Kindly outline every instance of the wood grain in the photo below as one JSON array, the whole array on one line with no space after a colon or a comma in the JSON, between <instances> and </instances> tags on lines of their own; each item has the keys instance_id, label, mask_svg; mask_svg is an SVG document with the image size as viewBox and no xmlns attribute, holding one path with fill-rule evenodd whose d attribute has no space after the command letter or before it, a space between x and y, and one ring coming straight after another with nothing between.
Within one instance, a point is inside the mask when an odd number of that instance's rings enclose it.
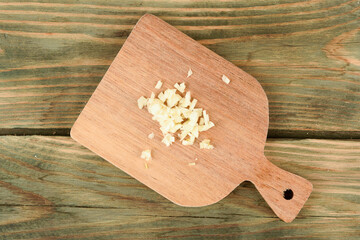
<instances>
[{"instance_id":1,"label":"wood grain","mask_svg":"<svg viewBox=\"0 0 360 240\"><path fill-rule=\"evenodd\" d=\"M159 239L163 238L206 239L232 238L257 239L301 238L312 239L358 239L360 235L360 215L359 186L360 176L358 171L360 155L360 140L291 140L283 139L271 140L267 142L265 154L272 162L288 171L294 172L307 178L314 184L314 191L297 218L290 225L280 221L268 207L266 203L257 192L252 184L245 182L238 187L227 197L218 203L207 207L187 208L177 206L73 141L70 137L10 136L1 136L0 141L0 239L122 239Z\"/></svg>"},{"instance_id":2,"label":"wood grain","mask_svg":"<svg viewBox=\"0 0 360 240\"><path fill-rule=\"evenodd\" d=\"M336 137L341 132L350 138L352 131L360 131L359 117L360 85L359 45L360 41L359 26L360 2L355 0L343 0L235 1L155 1L150 0L138 1L125 1L83 0L75 2L68 0L54 2L30 1L23 2L15 1L0 2L0 129L25 128L70 128L138 19L146 12L155 14L246 71L258 79L266 91L270 106L270 132L276 134L291 130L294 136L305 136L309 131L312 136L323 135L327 131L335 132Z\"/></svg>"}]
</instances>

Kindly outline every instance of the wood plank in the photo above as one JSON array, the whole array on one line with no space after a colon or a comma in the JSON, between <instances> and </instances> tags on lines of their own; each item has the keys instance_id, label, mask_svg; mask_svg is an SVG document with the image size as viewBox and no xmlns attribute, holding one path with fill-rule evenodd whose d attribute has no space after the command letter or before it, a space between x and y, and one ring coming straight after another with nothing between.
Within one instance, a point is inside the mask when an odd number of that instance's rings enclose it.
<instances>
[{"instance_id":1,"label":"wood plank","mask_svg":"<svg viewBox=\"0 0 360 240\"><path fill-rule=\"evenodd\" d=\"M130 177L67 137L23 136L1 136L0 144L0 239L62 239L66 238L77 239L119 239L123 238L140 239L180 238L191 239L235 238L258 239L300 238L331 239L358 239L360 235L360 213L359 188L360 176L358 171L360 160L360 140L291 140L285 139L269 140L266 146L266 156L275 164L310 180L314 186L314 191L296 219L290 225L279 220L251 184L247 182L240 185L227 197L218 203L210 206L198 208L186 208L175 205Z\"/></svg>"},{"instance_id":2,"label":"wood plank","mask_svg":"<svg viewBox=\"0 0 360 240\"><path fill-rule=\"evenodd\" d=\"M224 1L206 0L192 1L180 0L171 2L150 0L136 1L82 0L75 3L70 0L65 0L55 3L36 1L21 2L13 1L0 2L0 129L25 128L70 128L134 25L141 15L147 12L155 14L251 74L258 79L266 91L270 104L270 134L279 135L290 130L293 135L303 135L310 131L315 131L314 137L324 132L353 131L360 132L359 113L360 94L360 56L359 52L360 40L359 26L360 2L355 0L314 0L310 1L288 0L281 2L273 0L237 1L228 0Z\"/></svg>"}]
</instances>

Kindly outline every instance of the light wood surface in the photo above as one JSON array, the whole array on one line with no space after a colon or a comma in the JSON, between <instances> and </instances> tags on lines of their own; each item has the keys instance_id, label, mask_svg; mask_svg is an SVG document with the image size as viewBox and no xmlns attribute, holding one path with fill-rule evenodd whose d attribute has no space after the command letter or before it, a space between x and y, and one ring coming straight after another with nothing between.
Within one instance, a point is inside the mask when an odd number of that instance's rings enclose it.
<instances>
[{"instance_id":1,"label":"light wood surface","mask_svg":"<svg viewBox=\"0 0 360 240\"><path fill-rule=\"evenodd\" d=\"M71 130L71 136L77 141L160 194L177 204L192 207L212 204L224 198L244 180L252 181L277 215L286 222L290 222L295 218L312 191L311 183L300 177L282 170L270 163L263 155L268 125L268 101L260 84L252 77L173 27L153 15L147 14L139 20ZM208 131L200 133L199 140L209 138L216 147L212 150L200 150L198 140L193 146L184 146L179 141L167 148L161 141L162 136L158 123L152 120L149 113L137 107L137 99L141 96L150 96L158 80L163 81L163 89L172 88L175 83L185 82L188 90L198 101L197 107L205 109L210 115L215 126ZM152 150L152 160L148 163L149 168L144 167L145 161L139 157L144 149ZM290 188L294 193L293 199L284 199L284 192ZM231 84L225 84L221 79L224 73L231 80ZM155 132L156 138L152 140L147 139L148 133ZM191 67L193 74L187 79L187 72ZM195 166L188 166L197 159Z\"/></svg>"},{"instance_id":2,"label":"light wood surface","mask_svg":"<svg viewBox=\"0 0 360 240\"><path fill-rule=\"evenodd\" d=\"M174 204L80 145L68 137L22 136L1 136L0 141L0 239L94 239L98 240L109 239L267 239L358 239L360 235L360 211L359 184L360 140L317 140L271 139L266 142L265 155L272 162L286 170L305 177L313 183L314 187L313 193L295 220L290 224L282 222L272 211L251 183L245 181L227 197L215 204L206 207L192 208L181 207Z\"/></svg>"},{"instance_id":3,"label":"light wood surface","mask_svg":"<svg viewBox=\"0 0 360 240\"><path fill-rule=\"evenodd\" d=\"M314 1L292 0L281 1L269 0L236 1L200 0L196 1L180 0L170 2L153 0L140 1L128 0L117 1L101 0L83 0L76 2L68 0L55 1L40 1L32 0L27 2L19 1L0 1L0 133L9 134L18 134L17 128L29 128L25 132L31 134L45 131L47 135L54 132L39 129L65 128L67 134L79 114L137 21L146 12L155 14L180 30L255 77L262 85L269 99L270 124L269 131L271 137L342 138L360 137L360 120L359 102L360 80L359 51L360 35L358 29L359 25L360 3L355 0L328 0Z\"/></svg>"}]
</instances>

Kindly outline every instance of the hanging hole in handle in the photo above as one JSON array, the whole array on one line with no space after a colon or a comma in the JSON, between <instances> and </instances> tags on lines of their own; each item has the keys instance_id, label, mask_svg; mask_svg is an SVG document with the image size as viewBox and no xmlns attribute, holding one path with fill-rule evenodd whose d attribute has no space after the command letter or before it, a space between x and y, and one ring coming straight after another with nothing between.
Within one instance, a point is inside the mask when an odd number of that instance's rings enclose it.
<instances>
[{"instance_id":1,"label":"hanging hole in handle","mask_svg":"<svg viewBox=\"0 0 360 240\"><path fill-rule=\"evenodd\" d=\"M294 194L292 190L290 189L286 189L283 193L283 195L284 199L289 200L291 200L292 199Z\"/></svg>"}]
</instances>

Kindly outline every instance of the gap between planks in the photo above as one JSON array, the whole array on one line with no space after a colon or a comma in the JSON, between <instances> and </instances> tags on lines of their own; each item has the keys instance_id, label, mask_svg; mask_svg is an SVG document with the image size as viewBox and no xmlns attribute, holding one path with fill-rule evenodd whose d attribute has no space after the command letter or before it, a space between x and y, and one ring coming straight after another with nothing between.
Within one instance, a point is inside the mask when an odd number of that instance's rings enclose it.
<instances>
[{"instance_id":1,"label":"gap between planks","mask_svg":"<svg viewBox=\"0 0 360 240\"><path fill-rule=\"evenodd\" d=\"M267 138L283 138L306 139L360 139L360 131L316 131L308 130L310 131L300 130L269 130ZM0 128L0 136L12 135L25 136L35 135L46 136L70 136L70 128L49 128L51 129L43 128Z\"/></svg>"}]
</instances>

